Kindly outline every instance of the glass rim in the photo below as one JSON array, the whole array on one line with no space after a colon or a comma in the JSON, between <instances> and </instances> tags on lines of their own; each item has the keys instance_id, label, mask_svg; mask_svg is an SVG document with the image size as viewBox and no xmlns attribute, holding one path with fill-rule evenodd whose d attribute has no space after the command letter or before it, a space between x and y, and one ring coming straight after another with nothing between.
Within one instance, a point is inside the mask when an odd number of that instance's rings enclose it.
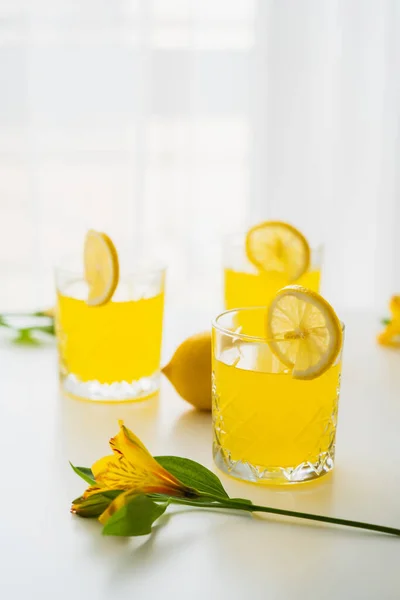
<instances>
[{"instance_id":1,"label":"glass rim","mask_svg":"<svg viewBox=\"0 0 400 600\"><path fill-rule=\"evenodd\" d=\"M249 230L238 230L238 231L225 234L222 237L223 246L229 245L229 242L233 244L233 240L237 238L243 237L244 242L248 231ZM325 242L321 241L315 243L309 243L309 245L311 252L317 252L321 251L325 249ZM308 238L307 239L308 242Z\"/></svg>"},{"instance_id":2,"label":"glass rim","mask_svg":"<svg viewBox=\"0 0 400 600\"><path fill-rule=\"evenodd\" d=\"M244 341L249 341L261 343L268 344L268 337L253 336L246 334L229 330L225 327L221 326L218 322L222 317L231 313L237 313L243 311L259 311L264 310L266 315L269 307L263 306L251 306L247 307L240 307L226 310L219 314L212 321L212 328L221 333L240 339ZM343 321L339 319L341 324L342 330L343 336L345 332L345 325ZM343 340L342 345L343 347Z\"/></svg>"},{"instance_id":3,"label":"glass rim","mask_svg":"<svg viewBox=\"0 0 400 600\"><path fill-rule=\"evenodd\" d=\"M122 267L120 262L120 279L130 278L128 277L156 274L161 274L166 272L168 265L157 258L143 259L145 258L133 261L133 267L128 269ZM84 279L84 268L83 259L81 268L78 268L76 264L77 260L77 255L67 255L59 261L53 266L53 271L55 275L62 274L77 276ZM74 261L73 266L68 265L67 261L72 259Z\"/></svg>"}]
</instances>

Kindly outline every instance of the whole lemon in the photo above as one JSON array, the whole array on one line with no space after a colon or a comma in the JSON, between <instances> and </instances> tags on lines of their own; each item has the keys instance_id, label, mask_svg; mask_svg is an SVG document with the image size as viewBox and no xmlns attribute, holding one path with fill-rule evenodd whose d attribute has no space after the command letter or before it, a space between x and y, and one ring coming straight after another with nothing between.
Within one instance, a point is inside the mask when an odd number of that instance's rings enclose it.
<instances>
[{"instance_id":1,"label":"whole lemon","mask_svg":"<svg viewBox=\"0 0 400 600\"><path fill-rule=\"evenodd\" d=\"M176 350L171 360L162 370L180 396L199 410L211 410L211 332L204 332L192 336L186 339Z\"/></svg>"}]
</instances>

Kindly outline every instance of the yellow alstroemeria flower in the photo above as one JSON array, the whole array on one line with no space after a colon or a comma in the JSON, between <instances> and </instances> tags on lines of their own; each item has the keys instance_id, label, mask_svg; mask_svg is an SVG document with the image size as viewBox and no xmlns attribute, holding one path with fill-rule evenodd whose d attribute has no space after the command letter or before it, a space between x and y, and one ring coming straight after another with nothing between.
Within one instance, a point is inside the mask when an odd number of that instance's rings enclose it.
<instances>
[{"instance_id":1,"label":"yellow alstroemeria flower","mask_svg":"<svg viewBox=\"0 0 400 600\"><path fill-rule=\"evenodd\" d=\"M119 433L109 441L114 454L104 457L93 464L92 471L96 484L89 487L79 500L83 501L94 495L109 491L124 490L121 494L114 499L98 519L104 525L112 515L123 506L128 503L132 496L140 494L166 494L170 496L189 498L193 498L198 495L194 489L187 487L161 466L151 455L139 439L119 421L120 429ZM79 514L79 502L74 502L71 508L71 512Z\"/></svg>"},{"instance_id":2,"label":"yellow alstroemeria flower","mask_svg":"<svg viewBox=\"0 0 400 600\"><path fill-rule=\"evenodd\" d=\"M391 318L389 322L385 327L384 331L379 334L377 339L380 344L389 346L398 347L400 348L400 295L396 295L391 298L389 306L391 314Z\"/></svg>"}]
</instances>

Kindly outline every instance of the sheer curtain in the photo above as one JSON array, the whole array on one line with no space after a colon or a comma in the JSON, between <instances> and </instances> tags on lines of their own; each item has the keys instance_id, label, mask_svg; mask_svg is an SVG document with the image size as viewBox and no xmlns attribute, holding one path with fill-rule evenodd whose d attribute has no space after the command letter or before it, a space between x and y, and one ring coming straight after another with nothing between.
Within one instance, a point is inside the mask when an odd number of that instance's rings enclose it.
<instances>
[{"instance_id":1,"label":"sheer curtain","mask_svg":"<svg viewBox=\"0 0 400 600\"><path fill-rule=\"evenodd\" d=\"M400 88L400 4L395 0L112 0L0 0L0 308L26 308L48 303L52 295L52 265L64 254L79 249L86 227L101 227L133 253L140 247L163 258L169 265L169 294L176 311L191 305L217 311L221 304L221 238L261 218L281 218L297 224L313 241L326 243L325 294L339 306L382 310L389 294L400 289L400 205L398 180Z\"/></svg>"},{"instance_id":2,"label":"sheer curtain","mask_svg":"<svg viewBox=\"0 0 400 600\"><path fill-rule=\"evenodd\" d=\"M284 0L273 2L259 2L258 37L255 59L255 88L253 180L254 218L276 215L292 221L309 233L311 238L322 239L326 244L325 292L338 305L382 310L389 295L400 288L400 249L398 232L400 225L400 202L398 180L400 88L400 4L395 0L349 0L323 1L305 0L298 2Z\"/></svg>"}]
</instances>

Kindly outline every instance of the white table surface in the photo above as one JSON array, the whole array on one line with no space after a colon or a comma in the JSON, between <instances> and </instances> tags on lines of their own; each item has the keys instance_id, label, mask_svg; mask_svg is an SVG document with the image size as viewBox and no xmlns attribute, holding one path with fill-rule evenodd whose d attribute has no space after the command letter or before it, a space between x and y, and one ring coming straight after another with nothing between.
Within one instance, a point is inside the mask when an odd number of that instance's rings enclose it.
<instances>
[{"instance_id":1,"label":"white table surface","mask_svg":"<svg viewBox=\"0 0 400 600\"><path fill-rule=\"evenodd\" d=\"M362 599L397 600L400 596L400 538L383 535L274 517L269 518L186 509L171 517L164 516L151 536L129 539L102 537L99 523L74 517L69 512L70 501L82 491L85 484L69 469L68 460L86 466L108 452L108 438L118 431L117 419L123 418L154 454L175 454L190 457L212 468L210 415L195 412L177 396L167 381L163 381L159 399L139 404L101 405L69 400L59 395L56 371L56 352L52 342L40 348L20 348L0 339L0 423L1 465L0 490L0 598L99 600L171 598L245 599ZM316 483L297 488L273 489L238 482L219 473L229 493L267 505L357 519L400 527L400 353L376 347L374 339L377 322L371 315L347 315L347 332L337 446L337 464L334 474Z\"/></svg>"}]
</instances>

